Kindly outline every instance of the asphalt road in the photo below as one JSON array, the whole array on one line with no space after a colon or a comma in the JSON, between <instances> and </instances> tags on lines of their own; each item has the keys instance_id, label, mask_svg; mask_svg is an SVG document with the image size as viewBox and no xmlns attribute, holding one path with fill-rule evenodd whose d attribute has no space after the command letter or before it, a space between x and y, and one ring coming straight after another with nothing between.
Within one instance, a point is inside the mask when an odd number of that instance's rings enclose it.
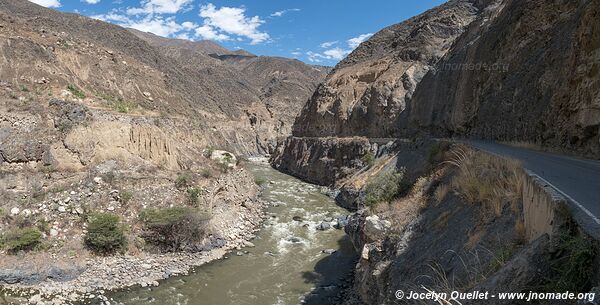
<instances>
[{"instance_id":1,"label":"asphalt road","mask_svg":"<svg viewBox=\"0 0 600 305\"><path fill-rule=\"evenodd\" d=\"M600 239L600 161L583 159L514 147L491 142L473 141L465 141L470 145L481 150L494 154L520 160L526 169L544 179L560 193L570 200L577 220L590 233Z\"/></svg>"}]
</instances>

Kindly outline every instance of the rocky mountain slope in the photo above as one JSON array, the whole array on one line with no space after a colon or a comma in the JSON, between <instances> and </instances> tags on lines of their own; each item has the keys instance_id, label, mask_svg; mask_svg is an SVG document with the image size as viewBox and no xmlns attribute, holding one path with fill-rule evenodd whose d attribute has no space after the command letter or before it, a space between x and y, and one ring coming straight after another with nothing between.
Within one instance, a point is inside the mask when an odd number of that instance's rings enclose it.
<instances>
[{"instance_id":1,"label":"rocky mountain slope","mask_svg":"<svg viewBox=\"0 0 600 305\"><path fill-rule=\"evenodd\" d=\"M297 60L279 57L257 56L243 50L230 51L213 42L207 41L194 42L178 39L168 39L135 30L130 31L157 48L163 54L178 61L184 65L192 67L210 75L214 69L218 69L229 72L227 81L219 81L232 83L247 90L251 90L254 96L248 102L248 106L243 110L250 125L247 127L255 132L257 145L260 152L265 153L271 152L275 146L277 137L283 137L291 134L291 127L294 119L310 95L331 69L326 67L307 65Z\"/></svg>"},{"instance_id":2,"label":"rocky mountain slope","mask_svg":"<svg viewBox=\"0 0 600 305\"><path fill-rule=\"evenodd\" d=\"M449 2L406 21L381 30L351 53L348 57L338 64L304 107L294 126L294 136L322 137L327 136L352 136L387 137L393 134L396 129L396 118L405 108L419 82L431 68L450 48L457 37L462 34L467 26L483 11L490 1L468 1L463 0Z\"/></svg>"},{"instance_id":3,"label":"rocky mountain slope","mask_svg":"<svg viewBox=\"0 0 600 305\"><path fill-rule=\"evenodd\" d=\"M2 47L3 63L1 79L17 86L21 85L52 90L56 95L70 84L77 86L96 107L115 108L118 100L126 102L129 107L140 111L153 112L164 116L183 117L191 121L188 125L197 125L198 141L208 145L225 148L243 154L254 155L268 152L276 137L284 135L289 129L282 129L277 113L270 114L268 104L294 102L298 101L298 105L291 105L292 109L299 109L327 71L326 68L308 66L298 63L287 66L290 70L279 71L270 65L258 65L273 82L287 82L286 77L299 80L305 87L290 91L279 99L275 97L267 102L261 97L263 87L256 86L247 75L241 74L233 67L206 54L247 54L243 52L231 52L211 42L194 42L153 38L151 43L120 27L74 14L66 14L41 7L27 1L11 1L0 2L3 24L4 42ZM290 117L282 118L284 125L291 126ZM259 123L268 126L257 132L255 125Z\"/></svg>"}]
</instances>

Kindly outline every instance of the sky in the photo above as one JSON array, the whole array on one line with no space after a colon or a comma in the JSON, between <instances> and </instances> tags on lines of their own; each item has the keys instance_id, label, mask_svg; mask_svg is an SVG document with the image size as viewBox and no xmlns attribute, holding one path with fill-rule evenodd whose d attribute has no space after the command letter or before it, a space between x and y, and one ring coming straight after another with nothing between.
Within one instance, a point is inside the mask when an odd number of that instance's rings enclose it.
<instances>
[{"instance_id":1,"label":"sky","mask_svg":"<svg viewBox=\"0 0 600 305\"><path fill-rule=\"evenodd\" d=\"M369 37L385 27L407 19L446 1L443 0L372 0L366 1L344 0L91 0L29 0L38 4L65 12L72 12L109 22L166 37L194 40L212 40L232 50L243 49L258 55L277 56L295 58L311 64L333 66Z\"/></svg>"}]
</instances>

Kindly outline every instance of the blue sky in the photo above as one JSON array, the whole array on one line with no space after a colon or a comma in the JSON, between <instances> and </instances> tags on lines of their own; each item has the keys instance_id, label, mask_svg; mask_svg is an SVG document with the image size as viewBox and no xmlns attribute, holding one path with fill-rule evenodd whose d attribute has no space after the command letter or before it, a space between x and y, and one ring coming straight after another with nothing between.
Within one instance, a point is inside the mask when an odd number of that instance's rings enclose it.
<instances>
[{"instance_id":1,"label":"blue sky","mask_svg":"<svg viewBox=\"0 0 600 305\"><path fill-rule=\"evenodd\" d=\"M362 1L340 0L162 0L30 0L33 2L67 12L73 12L168 37L175 37L193 40L210 39L230 49L243 49L258 55L282 56L295 58L311 64L334 65L360 43L382 28L402 21L444 2L443 0L376 0Z\"/></svg>"}]
</instances>

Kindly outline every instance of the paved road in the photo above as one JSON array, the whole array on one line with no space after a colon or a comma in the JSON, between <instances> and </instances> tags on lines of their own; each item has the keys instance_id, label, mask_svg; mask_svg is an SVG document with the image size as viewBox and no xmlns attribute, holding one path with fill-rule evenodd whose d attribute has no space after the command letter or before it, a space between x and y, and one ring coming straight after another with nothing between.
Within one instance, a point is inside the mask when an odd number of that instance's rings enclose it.
<instances>
[{"instance_id":1,"label":"paved road","mask_svg":"<svg viewBox=\"0 0 600 305\"><path fill-rule=\"evenodd\" d=\"M541 177L571 201L577 219L586 231L600 238L600 161L582 159L554 154L529 150L490 142L474 141L465 142L474 147L491 153L516 159L522 161L525 168Z\"/></svg>"}]
</instances>

